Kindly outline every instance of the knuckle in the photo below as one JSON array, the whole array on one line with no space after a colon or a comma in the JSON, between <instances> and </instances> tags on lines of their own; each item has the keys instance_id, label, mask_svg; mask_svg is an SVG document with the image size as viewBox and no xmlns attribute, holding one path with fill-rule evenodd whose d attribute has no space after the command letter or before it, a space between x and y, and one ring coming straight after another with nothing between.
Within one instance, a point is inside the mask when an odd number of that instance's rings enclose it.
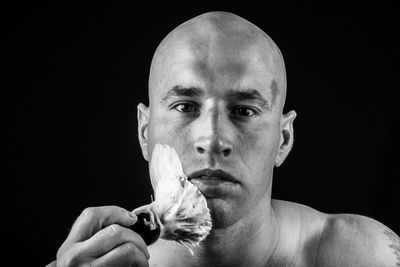
<instances>
[{"instance_id":1,"label":"knuckle","mask_svg":"<svg viewBox=\"0 0 400 267\"><path fill-rule=\"evenodd\" d=\"M127 258L131 264L134 263L136 263L137 264L133 266L149 266L149 264L145 256L140 250L139 248L132 243L128 243L130 242L123 244L121 248L123 251L123 253Z\"/></svg>"},{"instance_id":2,"label":"knuckle","mask_svg":"<svg viewBox=\"0 0 400 267\"><path fill-rule=\"evenodd\" d=\"M88 261L90 262L86 262L78 266L81 267L91 267L95 266L93 262L94 261Z\"/></svg>"},{"instance_id":3,"label":"knuckle","mask_svg":"<svg viewBox=\"0 0 400 267\"><path fill-rule=\"evenodd\" d=\"M137 253L137 247L132 243L125 243L124 246L125 249L129 252Z\"/></svg>"},{"instance_id":4,"label":"knuckle","mask_svg":"<svg viewBox=\"0 0 400 267\"><path fill-rule=\"evenodd\" d=\"M66 247L68 246L64 243L58 250L56 254L56 257L57 261L62 258L64 254L68 249L71 246Z\"/></svg>"},{"instance_id":5,"label":"knuckle","mask_svg":"<svg viewBox=\"0 0 400 267\"><path fill-rule=\"evenodd\" d=\"M63 251L61 247L57 252L56 255L56 259L61 259L61 258L63 254Z\"/></svg>"},{"instance_id":6,"label":"knuckle","mask_svg":"<svg viewBox=\"0 0 400 267\"><path fill-rule=\"evenodd\" d=\"M138 255L139 252L137 247L132 243L126 243L122 245L121 249L123 252L123 254L125 254L132 260L136 259Z\"/></svg>"},{"instance_id":7,"label":"knuckle","mask_svg":"<svg viewBox=\"0 0 400 267\"><path fill-rule=\"evenodd\" d=\"M83 217L90 218L94 217L96 212L96 208L94 207L90 207L86 208L82 211L81 216Z\"/></svg>"},{"instance_id":8,"label":"knuckle","mask_svg":"<svg viewBox=\"0 0 400 267\"><path fill-rule=\"evenodd\" d=\"M62 247L60 247L57 252L56 255L56 259L57 259L61 258L62 252Z\"/></svg>"},{"instance_id":9,"label":"knuckle","mask_svg":"<svg viewBox=\"0 0 400 267\"><path fill-rule=\"evenodd\" d=\"M73 253L75 252L72 250L68 250L70 251L67 251L58 258L57 259L57 267L69 267L76 266L78 258L79 258L77 253Z\"/></svg>"},{"instance_id":10,"label":"knuckle","mask_svg":"<svg viewBox=\"0 0 400 267\"><path fill-rule=\"evenodd\" d=\"M108 226L108 231L110 235L115 236L119 236L123 230L122 231L122 226L121 226L117 224L112 224Z\"/></svg>"}]
</instances>

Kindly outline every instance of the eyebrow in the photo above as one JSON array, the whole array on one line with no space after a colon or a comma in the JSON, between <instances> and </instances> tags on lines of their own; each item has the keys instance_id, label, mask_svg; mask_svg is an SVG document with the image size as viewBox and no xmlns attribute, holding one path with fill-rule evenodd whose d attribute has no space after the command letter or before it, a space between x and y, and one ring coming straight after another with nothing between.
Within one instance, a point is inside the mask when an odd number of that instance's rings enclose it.
<instances>
[{"instance_id":1,"label":"eyebrow","mask_svg":"<svg viewBox=\"0 0 400 267\"><path fill-rule=\"evenodd\" d=\"M162 102L164 102L169 99L167 98L174 97L183 97L181 96L190 97L196 97L201 96L205 93L200 88L196 87L185 87L178 85L176 85L165 93L164 97L162 98Z\"/></svg>"},{"instance_id":2,"label":"eyebrow","mask_svg":"<svg viewBox=\"0 0 400 267\"><path fill-rule=\"evenodd\" d=\"M240 101L244 101L248 100L249 101L253 101L260 105L260 106L265 109L269 111L270 107L268 100L264 97L261 94L258 90L254 89L244 89L240 90L237 90L233 91L228 94L229 97Z\"/></svg>"},{"instance_id":3,"label":"eyebrow","mask_svg":"<svg viewBox=\"0 0 400 267\"><path fill-rule=\"evenodd\" d=\"M259 91L255 89L242 89L240 90L233 90L228 93L228 98L234 99L238 101L251 101L255 102L265 109L270 110L271 108L267 99L261 95ZM162 102L166 101L172 97L199 97L204 95L204 91L197 87L187 87L176 85L165 93L164 97L162 98Z\"/></svg>"}]
</instances>

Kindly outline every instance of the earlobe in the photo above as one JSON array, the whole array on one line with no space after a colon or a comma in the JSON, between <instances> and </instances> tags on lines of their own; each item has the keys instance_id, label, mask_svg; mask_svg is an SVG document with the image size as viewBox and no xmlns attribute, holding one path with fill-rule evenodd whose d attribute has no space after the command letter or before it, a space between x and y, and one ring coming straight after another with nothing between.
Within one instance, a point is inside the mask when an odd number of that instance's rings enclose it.
<instances>
[{"instance_id":1,"label":"earlobe","mask_svg":"<svg viewBox=\"0 0 400 267\"><path fill-rule=\"evenodd\" d=\"M281 165L286 158L290 151L293 145L294 137L294 135L293 122L297 115L295 111L291 111L282 116L280 126L280 138L278 150L275 162L275 166L278 167Z\"/></svg>"},{"instance_id":2,"label":"earlobe","mask_svg":"<svg viewBox=\"0 0 400 267\"><path fill-rule=\"evenodd\" d=\"M137 110L138 130L138 135L139 141L141 148L143 157L148 161L148 157L147 136L148 129L149 115L149 108L145 105L141 103L137 106Z\"/></svg>"}]
</instances>

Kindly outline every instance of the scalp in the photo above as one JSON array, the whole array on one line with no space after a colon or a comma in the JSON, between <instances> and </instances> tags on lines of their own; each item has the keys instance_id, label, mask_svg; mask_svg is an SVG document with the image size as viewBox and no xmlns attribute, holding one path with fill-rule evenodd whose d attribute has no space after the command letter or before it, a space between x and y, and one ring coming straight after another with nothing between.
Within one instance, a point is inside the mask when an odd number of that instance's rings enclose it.
<instances>
[{"instance_id":1,"label":"scalp","mask_svg":"<svg viewBox=\"0 0 400 267\"><path fill-rule=\"evenodd\" d=\"M258 27L252 23L234 14L226 12L208 12L195 17L181 24L172 31L165 37L157 48L151 64L149 82L149 97L151 103L151 97L152 91L156 88L163 76L163 72L174 58L175 54L185 51L188 57L194 57L208 64L217 58L222 56L234 58L239 57L238 51L246 51L249 59L261 61L266 64L273 75L279 90L275 93L279 94L283 106L286 93L286 73L283 58L279 49L270 37ZM271 89L276 91L276 87Z\"/></svg>"}]
</instances>

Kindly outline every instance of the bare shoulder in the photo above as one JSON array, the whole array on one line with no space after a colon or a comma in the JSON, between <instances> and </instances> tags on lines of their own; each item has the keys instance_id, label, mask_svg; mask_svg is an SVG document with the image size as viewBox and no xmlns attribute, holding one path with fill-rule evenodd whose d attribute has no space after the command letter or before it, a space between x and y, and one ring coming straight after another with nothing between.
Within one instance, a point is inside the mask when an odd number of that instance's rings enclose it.
<instances>
[{"instance_id":1,"label":"bare shoulder","mask_svg":"<svg viewBox=\"0 0 400 267\"><path fill-rule=\"evenodd\" d=\"M168 241L163 239L159 239L153 244L148 247L149 253L150 253L149 266L154 267L162 267L175 266L173 267L182 266L190 266L186 260L190 254L188 250L181 245L174 241Z\"/></svg>"},{"instance_id":2,"label":"bare shoulder","mask_svg":"<svg viewBox=\"0 0 400 267\"><path fill-rule=\"evenodd\" d=\"M376 266L383 267L387 266L400 267L400 238L391 230L381 223L371 218L363 216L350 214L340 214L332 215L320 212L314 209L304 205L287 201L273 200L273 206L278 215L281 226L284 246L282 250L289 253L289 255L295 255L292 259L298 266ZM298 242L293 242L293 240L298 240ZM299 246L293 246L294 243Z\"/></svg>"},{"instance_id":3,"label":"bare shoulder","mask_svg":"<svg viewBox=\"0 0 400 267\"><path fill-rule=\"evenodd\" d=\"M400 266L400 239L396 234L383 224L373 219L364 216L348 214L339 214L337 215L331 215L327 216L324 228L320 238L319 246L315 266L378 266L382 267L387 266Z\"/></svg>"},{"instance_id":4,"label":"bare shoulder","mask_svg":"<svg viewBox=\"0 0 400 267\"><path fill-rule=\"evenodd\" d=\"M159 266L163 266L162 263L164 262L165 267L165 263L169 262L170 256L171 255L167 252L170 250L166 249L170 246L169 242L162 239L159 239L158 241L148 247L149 252L150 256L149 262L149 266L155 267Z\"/></svg>"}]
</instances>

